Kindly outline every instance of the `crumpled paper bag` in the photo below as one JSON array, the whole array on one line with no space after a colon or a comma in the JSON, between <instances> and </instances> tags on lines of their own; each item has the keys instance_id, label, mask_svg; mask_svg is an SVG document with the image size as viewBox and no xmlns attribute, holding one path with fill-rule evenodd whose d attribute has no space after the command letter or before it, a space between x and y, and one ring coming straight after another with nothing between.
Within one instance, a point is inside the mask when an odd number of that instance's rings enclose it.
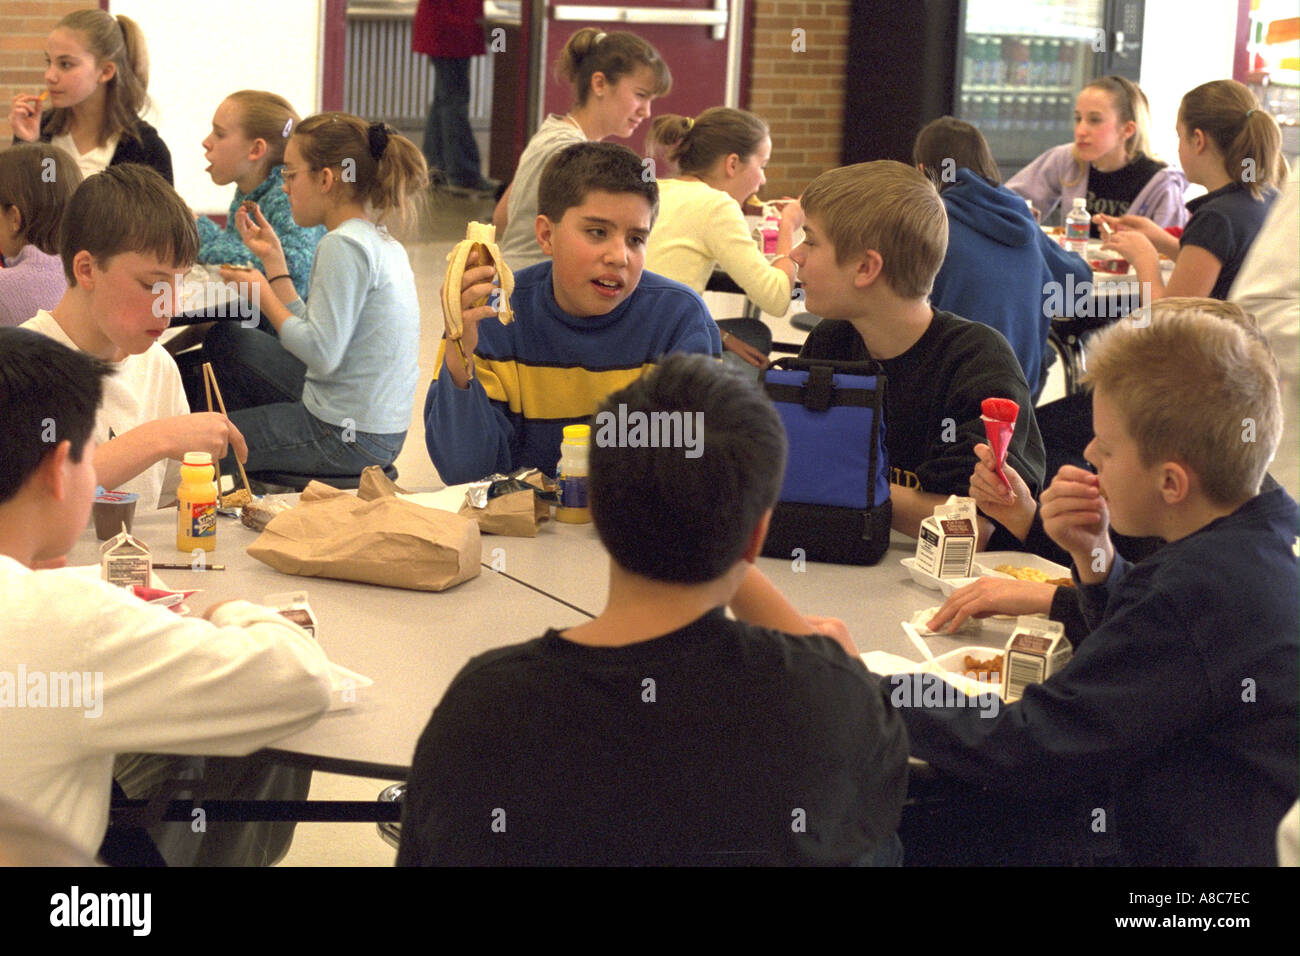
<instances>
[{"instance_id":1,"label":"crumpled paper bag","mask_svg":"<svg viewBox=\"0 0 1300 956\"><path fill-rule=\"evenodd\" d=\"M541 524L550 519L550 508L554 498L553 489L546 488L546 479L538 469L519 469L509 477L497 474L470 485L458 514L476 520L481 532L499 535L535 537ZM548 498L530 489L509 492L491 497L497 486L510 487L511 482L517 486L519 482L549 494Z\"/></svg>"},{"instance_id":2,"label":"crumpled paper bag","mask_svg":"<svg viewBox=\"0 0 1300 956\"><path fill-rule=\"evenodd\" d=\"M314 481L305 488L297 506L273 518L258 539L248 549L249 555L284 573L328 578L439 592L476 576L481 572L481 537L475 520L409 503L388 492L368 500ZM379 484L372 481L370 492L374 492Z\"/></svg>"}]
</instances>

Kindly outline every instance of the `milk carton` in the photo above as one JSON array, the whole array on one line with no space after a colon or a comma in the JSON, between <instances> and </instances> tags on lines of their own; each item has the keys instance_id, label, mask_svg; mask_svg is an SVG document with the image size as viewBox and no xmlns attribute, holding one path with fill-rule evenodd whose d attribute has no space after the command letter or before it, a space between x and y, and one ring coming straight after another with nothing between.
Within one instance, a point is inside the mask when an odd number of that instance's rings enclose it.
<instances>
[{"instance_id":1,"label":"milk carton","mask_svg":"<svg viewBox=\"0 0 1300 956\"><path fill-rule=\"evenodd\" d=\"M922 521L917 543L916 564L918 569L938 578L969 577L976 544L976 507L973 499L950 496L946 503L935 508L933 514Z\"/></svg>"},{"instance_id":2,"label":"milk carton","mask_svg":"<svg viewBox=\"0 0 1300 956\"><path fill-rule=\"evenodd\" d=\"M1072 645L1064 635L1062 624L1039 616L1022 616L1017 619L1016 628L1006 644L1003 671L1003 699L1009 703L1020 698L1028 684L1041 683L1062 669L1072 656Z\"/></svg>"},{"instance_id":3,"label":"milk carton","mask_svg":"<svg viewBox=\"0 0 1300 956\"><path fill-rule=\"evenodd\" d=\"M307 591L295 591L267 595L263 600L263 604L303 629L314 639L317 634L318 620L308 601Z\"/></svg>"},{"instance_id":4,"label":"milk carton","mask_svg":"<svg viewBox=\"0 0 1300 956\"><path fill-rule=\"evenodd\" d=\"M101 546L101 569L103 579L109 583L128 588L137 585L150 588L152 582L152 563L150 550L145 544L124 529Z\"/></svg>"}]
</instances>

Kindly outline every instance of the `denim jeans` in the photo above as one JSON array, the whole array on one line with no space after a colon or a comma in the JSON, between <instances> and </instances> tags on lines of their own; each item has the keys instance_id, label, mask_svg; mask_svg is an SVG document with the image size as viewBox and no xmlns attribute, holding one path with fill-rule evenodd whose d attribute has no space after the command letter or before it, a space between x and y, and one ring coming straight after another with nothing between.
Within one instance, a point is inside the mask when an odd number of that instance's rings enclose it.
<instances>
[{"instance_id":1,"label":"denim jeans","mask_svg":"<svg viewBox=\"0 0 1300 956\"><path fill-rule=\"evenodd\" d=\"M469 121L469 58L454 59L432 58L435 75L435 91L428 113L422 149L430 167L441 170L451 185L470 187L478 186L483 179L480 167L480 155Z\"/></svg>"},{"instance_id":2,"label":"denim jeans","mask_svg":"<svg viewBox=\"0 0 1300 956\"><path fill-rule=\"evenodd\" d=\"M231 420L245 438L249 450L246 471L278 471L321 476L356 475L370 465L387 466L394 461L403 445L406 432L388 434L370 433L325 422L311 414L302 403L306 366L281 345L278 338L256 328L243 328L231 322L213 327L203 345L206 359L212 362ZM222 465L224 473L234 473L233 452Z\"/></svg>"}]
</instances>

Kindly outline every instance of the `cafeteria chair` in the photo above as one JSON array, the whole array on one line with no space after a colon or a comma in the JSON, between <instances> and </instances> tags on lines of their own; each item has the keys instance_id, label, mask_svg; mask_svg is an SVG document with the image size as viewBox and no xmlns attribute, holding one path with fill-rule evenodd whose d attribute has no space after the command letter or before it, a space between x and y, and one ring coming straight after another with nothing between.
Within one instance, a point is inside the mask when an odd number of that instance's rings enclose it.
<instances>
[{"instance_id":1,"label":"cafeteria chair","mask_svg":"<svg viewBox=\"0 0 1300 956\"><path fill-rule=\"evenodd\" d=\"M378 832L382 839L395 849L399 849L401 826L400 820L395 821L382 821L377 823ZM401 803L407 784L403 782L388 786L379 793L378 800L380 804Z\"/></svg>"}]
</instances>

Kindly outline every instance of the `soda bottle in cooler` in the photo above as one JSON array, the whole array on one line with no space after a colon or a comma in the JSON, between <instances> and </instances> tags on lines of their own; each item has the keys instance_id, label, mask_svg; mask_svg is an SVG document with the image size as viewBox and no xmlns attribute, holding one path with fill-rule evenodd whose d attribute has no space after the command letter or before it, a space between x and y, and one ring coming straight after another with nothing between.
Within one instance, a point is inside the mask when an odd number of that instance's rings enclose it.
<instances>
[{"instance_id":1,"label":"soda bottle in cooler","mask_svg":"<svg viewBox=\"0 0 1300 956\"><path fill-rule=\"evenodd\" d=\"M1069 87L1074 84L1074 68L1078 42L1061 41L1058 62L1058 85Z\"/></svg>"},{"instance_id":2,"label":"soda bottle in cooler","mask_svg":"<svg viewBox=\"0 0 1300 956\"><path fill-rule=\"evenodd\" d=\"M1044 133L1047 123L1045 115L1045 97L1035 95L1030 98L1028 132L1027 140L1028 146L1026 155L1037 155L1052 144L1044 139Z\"/></svg>"},{"instance_id":3,"label":"soda bottle in cooler","mask_svg":"<svg viewBox=\"0 0 1300 956\"><path fill-rule=\"evenodd\" d=\"M1005 38L995 36L990 39L990 49L993 65L992 78L991 82L995 85L1003 85L1007 84L1008 66L1006 57Z\"/></svg>"},{"instance_id":4,"label":"soda bottle in cooler","mask_svg":"<svg viewBox=\"0 0 1300 956\"><path fill-rule=\"evenodd\" d=\"M1036 37L1031 44L1031 49L1029 73L1029 83L1033 86L1041 86L1045 84L1046 70L1045 58L1047 45L1045 40Z\"/></svg>"},{"instance_id":5,"label":"soda bottle in cooler","mask_svg":"<svg viewBox=\"0 0 1300 956\"><path fill-rule=\"evenodd\" d=\"M973 85L987 85L987 57L988 39L983 36L976 36L971 38L971 46L973 50L973 65L971 81Z\"/></svg>"},{"instance_id":6,"label":"soda bottle in cooler","mask_svg":"<svg viewBox=\"0 0 1300 956\"><path fill-rule=\"evenodd\" d=\"M1026 95L1019 95L1015 97L1014 112L1014 125L1015 129L1014 138L1015 156L1019 158L1027 158L1035 155L1031 147L1031 141L1029 131L1029 108L1030 98Z\"/></svg>"},{"instance_id":7,"label":"soda bottle in cooler","mask_svg":"<svg viewBox=\"0 0 1300 956\"><path fill-rule=\"evenodd\" d=\"M1011 56L1009 58L1009 71L1008 84L1015 86L1024 86L1028 84L1029 78L1029 68L1030 46L1026 38L1015 38L1012 42Z\"/></svg>"},{"instance_id":8,"label":"soda bottle in cooler","mask_svg":"<svg viewBox=\"0 0 1300 956\"><path fill-rule=\"evenodd\" d=\"M1045 57L1045 75L1042 83L1049 86L1056 86L1060 84L1060 62L1061 54L1060 49L1062 44L1060 39L1054 38L1048 40Z\"/></svg>"},{"instance_id":9,"label":"soda bottle in cooler","mask_svg":"<svg viewBox=\"0 0 1300 956\"><path fill-rule=\"evenodd\" d=\"M968 35L963 57L963 86L970 86L978 84L978 66L976 38Z\"/></svg>"}]
</instances>

